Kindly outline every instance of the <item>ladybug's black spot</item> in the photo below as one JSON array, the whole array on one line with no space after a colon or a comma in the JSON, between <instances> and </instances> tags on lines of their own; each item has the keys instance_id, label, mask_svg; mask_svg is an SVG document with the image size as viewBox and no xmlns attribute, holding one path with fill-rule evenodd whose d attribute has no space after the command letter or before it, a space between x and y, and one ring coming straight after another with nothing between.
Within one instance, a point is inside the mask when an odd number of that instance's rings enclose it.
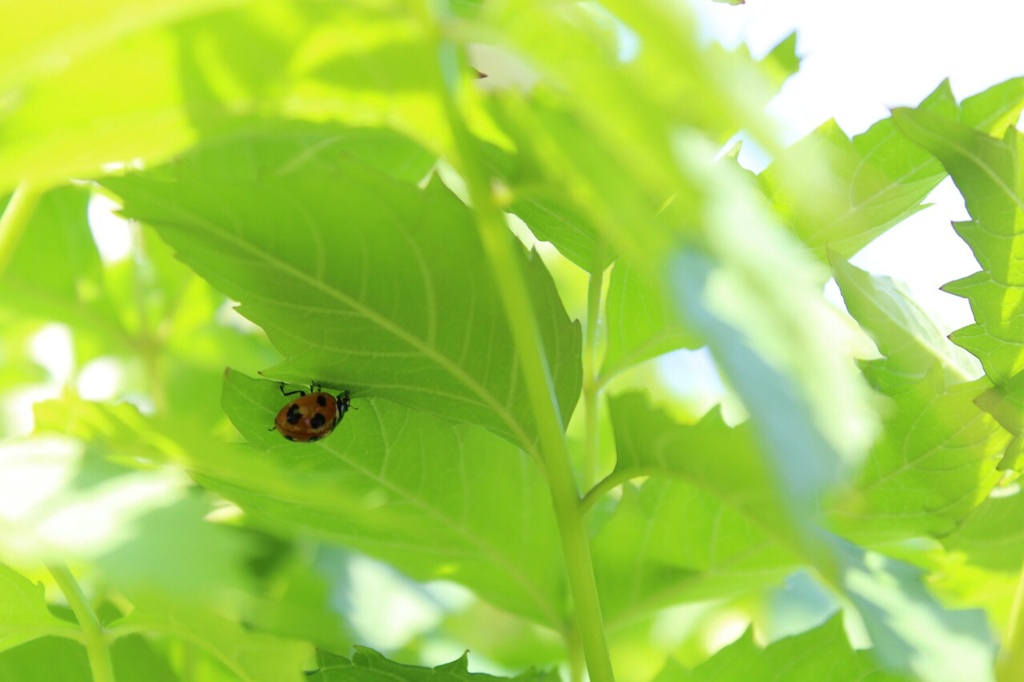
<instances>
[{"instance_id":1,"label":"ladybug's black spot","mask_svg":"<svg viewBox=\"0 0 1024 682\"><path fill-rule=\"evenodd\" d=\"M318 412L311 417L310 422L310 426L314 429L319 429L323 427L327 422L326 417L322 413Z\"/></svg>"},{"instance_id":2,"label":"ladybug's black spot","mask_svg":"<svg viewBox=\"0 0 1024 682\"><path fill-rule=\"evenodd\" d=\"M286 415L286 420L290 425L294 425L298 423L302 417L302 413L300 407L296 404L292 404L289 409Z\"/></svg>"},{"instance_id":3,"label":"ladybug's black spot","mask_svg":"<svg viewBox=\"0 0 1024 682\"><path fill-rule=\"evenodd\" d=\"M326 396L322 395L317 395L316 398L317 404L321 407L326 407L327 403Z\"/></svg>"}]
</instances>

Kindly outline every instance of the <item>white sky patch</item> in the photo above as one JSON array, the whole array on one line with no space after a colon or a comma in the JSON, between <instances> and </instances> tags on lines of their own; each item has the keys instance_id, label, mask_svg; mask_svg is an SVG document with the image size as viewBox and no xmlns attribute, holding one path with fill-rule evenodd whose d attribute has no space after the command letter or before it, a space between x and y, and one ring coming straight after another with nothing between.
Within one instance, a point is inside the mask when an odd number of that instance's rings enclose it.
<instances>
[{"instance_id":1,"label":"white sky patch","mask_svg":"<svg viewBox=\"0 0 1024 682\"><path fill-rule=\"evenodd\" d=\"M890 107L915 106L948 77L958 101L1012 77L1024 76L1024 49L1020 48L1019 32L1024 22L1024 4L1018 0L979 0L969 3L937 2L922 0L865 0L855 3L824 3L813 0L751 0L741 7L701 1L693 4L707 31L729 46L746 43L755 55L763 55L794 30L798 33L797 52L802 58L801 67L769 107L769 112L781 123L790 143L797 140L833 117L848 135L858 134L888 115ZM947 178L928 199L933 205L888 231L851 259L860 268L906 282L915 298L946 332L973 322L967 301L938 291L941 285L980 270L967 245L953 232L950 221L968 219L956 187ZM741 157L746 165L763 166L752 145L745 145Z\"/></svg>"},{"instance_id":2,"label":"white sky patch","mask_svg":"<svg viewBox=\"0 0 1024 682\"><path fill-rule=\"evenodd\" d=\"M835 118L849 135L861 132L873 122L886 116L888 107L916 104L945 78L950 78L958 99L1012 77L1024 75L1024 50L1020 49L1019 31L1024 19L1024 4L1017 0L978 0L968 3L915 0L864 0L854 3L825 3L813 0L751 0L741 7L701 1L693 4L709 31L727 45L748 44L756 55L763 54L794 30L798 32L797 53L804 58L799 72L787 84L772 109L793 131L797 139L830 118Z\"/></svg>"},{"instance_id":3,"label":"white sky patch","mask_svg":"<svg viewBox=\"0 0 1024 682\"><path fill-rule=\"evenodd\" d=\"M102 357L91 361L84 366L78 376L78 393L84 400L99 401L109 400L117 395L124 376L124 367L122 362L114 358L108 357Z\"/></svg>"},{"instance_id":4,"label":"white sky patch","mask_svg":"<svg viewBox=\"0 0 1024 682\"><path fill-rule=\"evenodd\" d=\"M47 370L55 383L62 384L68 380L73 369L73 358L72 337L69 328L62 324L52 323L43 326L29 341L29 354L36 362Z\"/></svg>"},{"instance_id":5,"label":"white sky patch","mask_svg":"<svg viewBox=\"0 0 1024 682\"><path fill-rule=\"evenodd\" d=\"M130 222L113 213L122 207L114 200L104 195L94 193L90 199L87 214L91 231L102 261L107 264L115 263L128 257L132 249L132 236Z\"/></svg>"}]
</instances>

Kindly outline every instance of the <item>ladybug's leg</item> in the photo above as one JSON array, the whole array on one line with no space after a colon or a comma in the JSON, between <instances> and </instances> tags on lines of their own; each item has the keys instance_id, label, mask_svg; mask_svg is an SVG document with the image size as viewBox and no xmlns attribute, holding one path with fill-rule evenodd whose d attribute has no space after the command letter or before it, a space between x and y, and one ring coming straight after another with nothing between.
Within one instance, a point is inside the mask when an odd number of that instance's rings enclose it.
<instances>
[{"instance_id":1,"label":"ladybug's leg","mask_svg":"<svg viewBox=\"0 0 1024 682\"><path fill-rule=\"evenodd\" d=\"M284 385L282 382L279 386L281 393L285 396L290 396L298 394L301 398L307 394L304 391L300 390L289 392L284 392Z\"/></svg>"}]
</instances>

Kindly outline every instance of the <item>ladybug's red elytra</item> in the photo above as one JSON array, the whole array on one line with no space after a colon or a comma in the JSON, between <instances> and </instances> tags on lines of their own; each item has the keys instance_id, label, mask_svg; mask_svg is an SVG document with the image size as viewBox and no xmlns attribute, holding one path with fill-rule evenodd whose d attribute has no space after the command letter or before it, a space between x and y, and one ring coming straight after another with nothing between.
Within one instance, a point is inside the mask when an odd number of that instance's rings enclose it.
<instances>
[{"instance_id":1,"label":"ladybug's red elytra","mask_svg":"<svg viewBox=\"0 0 1024 682\"><path fill-rule=\"evenodd\" d=\"M314 442L328 436L340 422L350 407L349 391L343 391L336 396L322 391L321 387L311 384L309 394L301 390L284 392L284 383L279 388L284 396L300 395L284 406L277 414L274 428L287 440L297 442Z\"/></svg>"}]
</instances>

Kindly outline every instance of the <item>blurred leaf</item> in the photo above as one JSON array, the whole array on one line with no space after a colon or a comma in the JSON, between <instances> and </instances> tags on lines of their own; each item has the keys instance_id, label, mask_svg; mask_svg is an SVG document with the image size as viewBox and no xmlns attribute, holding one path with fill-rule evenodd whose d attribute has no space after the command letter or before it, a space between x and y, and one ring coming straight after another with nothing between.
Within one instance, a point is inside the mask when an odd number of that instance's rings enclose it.
<instances>
[{"instance_id":1,"label":"blurred leaf","mask_svg":"<svg viewBox=\"0 0 1024 682\"><path fill-rule=\"evenodd\" d=\"M146 680L146 682L177 682L181 679L171 667L168 661L154 645L152 641L139 635L118 638L111 646L111 655L114 671L114 675L117 680Z\"/></svg>"},{"instance_id":2,"label":"blurred leaf","mask_svg":"<svg viewBox=\"0 0 1024 682\"><path fill-rule=\"evenodd\" d=\"M107 351L126 348L128 344L127 334L107 293L102 265L90 231L86 213L90 192L87 188L66 186L49 191L43 195L8 266L0 278L0 305L21 315L39 319L57 320L73 326L81 336L93 335Z\"/></svg>"},{"instance_id":3,"label":"blurred leaf","mask_svg":"<svg viewBox=\"0 0 1024 682\"><path fill-rule=\"evenodd\" d=\"M191 175L173 183L134 177L107 180L126 200L126 213L154 224L186 261L215 286L242 303L239 311L264 328L287 359L267 373L302 384L313 380L329 386L350 388L355 395L379 395L450 418L481 424L529 450L535 441L533 418L512 348L512 336L468 210L436 181L423 191L365 168L346 163L344 173L297 172L250 182L200 181ZM581 383L579 326L569 322L540 259L524 254L521 263L527 273L564 421L568 420L577 399ZM281 225L299 224L298 238L284 236Z\"/></svg>"},{"instance_id":4,"label":"blurred leaf","mask_svg":"<svg viewBox=\"0 0 1024 682\"><path fill-rule=\"evenodd\" d=\"M29 639L48 634L61 633L75 638L78 634L78 628L53 616L46 607L45 592L42 583L34 583L4 564L0 564L0 592L3 596L0 606L0 652L24 640L26 631L34 634Z\"/></svg>"},{"instance_id":5,"label":"blurred leaf","mask_svg":"<svg viewBox=\"0 0 1024 682\"><path fill-rule=\"evenodd\" d=\"M410 682L456 682L463 681L486 682L490 680L514 680L518 682L557 682L560 678L555 671L547 672L528 671L514 677L498 677L486 674L468 672L468 654L448 663L432 668L405 665L391 661L379 653L366 647L357 646L355 654L351 660L325 652L319 652L320 669L309 677L310 682L389 682L393 681Z\"/></svg>"},{"instance_id":6,"label":"blurred leaf","mask_svg":"<svg viewBox=\"0 0 1024 682\"><path fill-rule=\"evenodd\" d=\"M674 302L666 294L665 282L656 282L645 269L634 266L628 259L623 258L616 263L609 281L606 302L608 344L601 373L605 379L644 361L679 348L699 349L703 344L687 326Z\"/></svg>"},{"instance_id":7,"label":"blurred leaf","mask_svg":"<svg viewBox=\"0 0 1024 682\"><path fill-rule=\"evenodd\" d=\"M226 376L224 406L235 425L261 453L248 449L219 453L216 459L196 463L205 484L222 492L251 513L313 532L380 558L418 580L445 578L464 584L495 605L560 630L566 588L548 491L532 462L505 441L479 428L459 426L381 399L355 398L350 412L330 438L311 444L290 443L268 428L284 401L276 383L251 379L232 372Z\"/></svg>"},{"instance_id":8,"label":"blurred leaf","mask_svg":"<svg viewBox=\"0 0 1024 682\"><path fill-rule=\"evenodd\" d=\"M513 196L506 209L521 217L537 238L554 244L560 252L589 273L602 270L616 258L626 239L633 250L649 239L642 232L630 231L627 226L648 223L665 202L686 203L678 181L679 168L661 156L667 143L657 144L658 159L649 159L650 164L666 164L661 182L666 189L658 191L658 181L636 185L622 182L624 157L643 157L637 141L620 144L611 141L630 133L634 120L610 137L587 131L589 110L577 113L554 92L538 88L525 103L504 95L491 102L493 113L517 148L514 156L487 147L484 151L495 172L509 184ZM761 64L756 64L744 47L734 55L715 48L697 58L728 73L718 83L728 83L732 77L750 88L743 96L779 85L798 67L795 33L777 45ZM650 121L651 129L633 131L647 138L662 125L668 140L671 124L657 116L675 117L701 110L691 102L685 113L673 103L657 102L643 111L633 108L632 114ZM625 72L636 78L652 78L655 65L643 62L651 53L644 51L639 62L609 64L600 77L605 86L610 75ZM697 77L674 62L670 72L660 74L658 92L664 91L666 80L685 90L696 85L680 82ZM593 215L606 205L616 213L637 210L632 219L621 218L617 224L610 223L611 214ZM628 81L616 82L632 98L645 98L652 93L638 93ZM729 126L729 115L714 119L713 127ZM621 100L609 114L625 107ZM722 132L722 141L733 133ZM643 167L644 174L657 166ZM573 61L573 70L583 65ZM602 61L606 54L594 58Z\"/></svg>"},{"instance_id":9,"label":"blurred leaf","mask_svg":"<svg viewBox=\"0 0 1024 682\"><path fill-rule=\"evenodd\" d=\"M192 139L181 98L174 37L165 27L194 15L222 10L227 3L178 2L171 8L157 2L134 3L131 7L121 0L92 0L68 9L51 2L53 11L38 11L20 3L6 3L0 17L0 42L5 48L0 56L0 93L7 104L0 147L5 171L0 172L0 187L13 187L20 179L42 183L63 182L68 176L96 173L104 162L167 154Z\"/></svg>"},{"instance_id":10,"label":"blurred leaf","mask_svg":"<svg viewBox=\"0 0 1024 682\"><path fill-rule=\"evenodd\" d=\"M471 652L486 653L488 660L496 663L509 670L523 669L532 666L555 666L565 658L565 645L560 635L546 628L524 620L507 611L499 609L483 601L476 600L467 607L447 615L442 623L443 633L464 645Z\"/></svg>"},{"instance_id":11,"label":"blurred leaf","mask_svg":"<svg viewBox=\"0 0 1024 682\"><path fill-rule=\"evenodd\" d=\"M780 87L789 77L798 72L801 60L796 51L797 35L795 31L781 41L766 55L762 61L764 65L773 69L776 73L775 80Z\"/></svg>"},{"instance_id":12,"label":"blurred leaf","mask_svg":"<svg viewBox=\"0 0 1024 682\"><path fill-rule=\"evenodd\" d=\"M351 647L351 635L343 622L341 610L334 604L333 593L335 589L327 581L328 576L314 566L292 558L287 565L274 571L269 577L271 582L264 589L267 595L253 604L248 619L259 631L287 638L310 641L319 646L337 649ZM329 578L335 581L336 575Z\"/></svg>"},{"instance_id":13,"label":"blurred leaf","mask_svg":"<svg viewBox=\"0 0 1024 682\"><path fill-rule=\"evenodd\" d=\"M313 653L310 645L299 642L290 641L248 630L240 625L199 606L158 597L144 599L124 618L111 625L111 629L126 628L133 630L154 631L186 641L230 671L236 679L248 682L297 682L305 678L301 672L303 662Z\"/></svg>"},{"instance_id":14,"label":"blurred leaf","mask_svg":"<svg viewBox=\"0 0 1024 682\"><path fill-rule=\"evenodd\" d=\"M762 186L795 234L824 261L827 247L847 259L891 227L924 207L921 202L946 175L934 158L901 136L889 117L876 123L865 132L850 139L831 120L783 152L759 175ZM954 119L959 112L948 85L945 81L918 106L922 110L933 111Z\"/></svg>"},{"instance_id":15,"label":"blurred leaf","mask_svg":"<svg viewBox=\"0 0 1024 682\"><path fill-rule=\"evenodd\" d=\"M817 682L823 680L834 682L861 680L873 682L910 682L916 678L885 672L872 658L870 652L851 648L844 631L841 616L834 616L821 626L803 633L776 641L763 648L755 644L752 630L748 629L739 639L719 651L715 655L692 671L666 669L654 682L743 682L756 679L760 682Z\"/></svg>"},{"instance_id":16,"label":"blurred leaf","mask_svg":"<svg viewBox=\"0 0 1024 682\"><path fill-rule=\"evenodd\" d=\"M856 607L862 618L873 643L875 656L885 667L899 673L913 673L920 679L930 681L958 679L986 682L993 680L994 642L983 613L979 610L945 610L926 589L922 570L835 539L831 544L841 557L843 566L842 585L846 594Z\"/></svg>"},{"instance_id":17,"label":"blurred leaf","mask_svg":"<svg viewBox=\"0 0 1024 682\"><path fill-rule=\"evenodd\" d=\"M865 412L867 395L843 365L848 361L833 349L824 347L823 328L808 326L815 306L798 282L768 282L769 272L731 272L732 268L716 268L708 258L693 251L680 254L676 261L674 277L680 307L709 344L718 365L723 368L751 414L752 432L759 449L758 466L767 476L759 491L762 495L770 491L774 498L761 500L766 512L791 541L802 535L803 550L812 550L815 543L806 533L818 497L843 480L859 463L875 424ZM806 299L807 305L798 306L803 315L783 314L783 305L793 305L797 298ZM793 295L783 302L785 288ZM752 287L764 283L759 293ZM770 309L772 320L763 317ZM785 328L787 318L794 326Z\"/></svg>"},{"instance_id":18,"label":"blurred leaf","mask_svg":"<svg viewBox=\"0 0 1024 682\"><path fill-rule=\"evenodd\" d=\"M26 682L30 680L59 680L63 682L93 682L85 649L81 644L62 638L46 637L22 645L10 650L0 652L0 679L4 682Z\"/></svg>"},{"instance_id":19,"label":"blurred leaf","mask_svg":"<svg viewBox=\"0 0 1024 682\"><path fill-rule=\"evenodd\" d=\"M0 448L0 517L4 522L0 527L0 545L9 556L41 561L71 557L93 559L132 537L132 525L151 510L171 504L180 497L185 482L178 472L128 472L110 467L95 457L84 456L84 445L71 440L49 437L4 443Z\"/></svg>"},{"instance_id":20,"label":"blurred leaf","mask_svg":"<svg viewBox=\"0 0 1024 682\"><path fill-rule=\"evenodd\" d=\"M436 163L436 157L411 139L389 129L360 128L328 122L313 122L283 119L263 121L240 135L209 139L191 151L174 159L165 166L153 168L149 175L172 182L183 179L227 182L258 181L299 171L343 175L354 162L387 176L410 183L420 183Z\"/></svg>"},{"instance_id":21,"label":"blurred leaf","mask_svg":"<svg viewBox=\"0 0 1024 682\"><path fill-rule=\"evenodd\" d=\"M155 595L185 603L203 604L212 609L232 605L243 594L252 592L251 578L245 570L244 561L249 558L250 548L244 537L234 529L204 520L209 511L209 504L192 495L165 508L149 512L134 524L134 537L96 559L96 565L107 579L134 602L145 603Z\"/></svg>"},{"instance_id":22,"label":"blurred leaf","mask_svg":"<svg viewBox=\"0 0 1024 682\"><path fill-rule=\"evenodd\" d=\"M0 545L11 555L39 561L60 560L87 561L124 594L133 598L155 591L185 601L213 603L233 589L232 601L253 589L242 564L249 558L249 545L237 530L203 520L210 509L209 502L189 493L187 479L176 469L152 469L153 460L161 461L182 447L138 414L134 408L54 401L40 409L44 428L52 428L63 421L78 441L44 436L0 449L0 493L4 496L0 517L9 521L1 526ZM130 470L98 455L97 451L118 455L119 461L137 466L142 458L148 459L146 471ZM140 448L132 436L148 441Z\"/></svg>"},{"instance_id":23,"label":"blurred leaf","mask_svg":"<svg viewBox=\"0 0 1024 682\"><path fill-rule=\"evenodd\" d=\"M68 12L33 12L16 3L8 3L0 16L0 43L6 47L0 58L0 94L9 109L0 130L0 153L6 173L0 171L0 192L24 179L47 185L72 176L94 176L105 163L144 159L150 163L161 161L203 135L217 135L259 128L261 119L274 114L318 120L335 119L368 126L389 123L438 148L445 148L448 131L439 102L430 96L439 71L420 22L399 2L376 3L375 7L266 0L249 2L177 3L172 9L156 2L128 3L123 0L91 0Z\"/></svg>"}]
</instances>

